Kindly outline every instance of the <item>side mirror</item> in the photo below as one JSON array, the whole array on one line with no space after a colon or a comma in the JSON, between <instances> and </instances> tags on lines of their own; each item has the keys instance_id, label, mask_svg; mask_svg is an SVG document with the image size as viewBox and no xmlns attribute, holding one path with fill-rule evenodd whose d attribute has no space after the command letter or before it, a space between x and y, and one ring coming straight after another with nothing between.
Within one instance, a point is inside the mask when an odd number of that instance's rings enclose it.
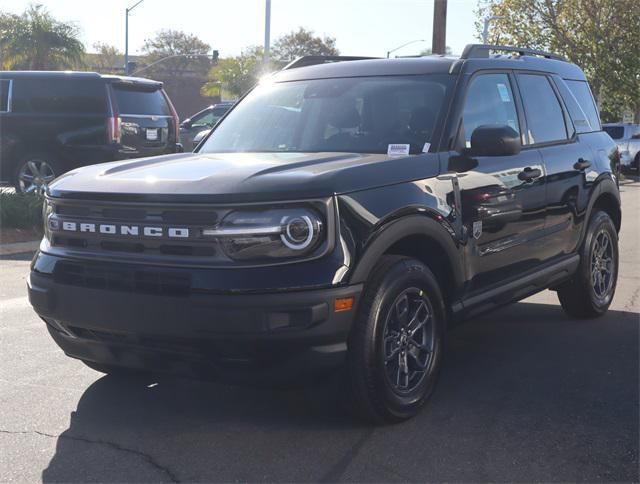
<instances>
[{"instance_id":1,"label":"side mirror","mask_svg":"<svg viewBox=\"0 0 640 484\"><path fill-rule=\"evenodd\" d=\"M512 127L505 125L484 125L476 128L472 133L470 150L472 155L477 156L502 156L517 155L521 150L521 143L520 136Z\"/></svg>"},{"instance_id":2,"label":"side mirror","mask_svg":"<svg viewBox=\"0 0 640 484\"><path fill-rule=\"evenodd\" d=\"M190 118L186 118L181 124L181 127L186 129L190 129L192 126L192 121Z\"/></svg>"}]
</instances>

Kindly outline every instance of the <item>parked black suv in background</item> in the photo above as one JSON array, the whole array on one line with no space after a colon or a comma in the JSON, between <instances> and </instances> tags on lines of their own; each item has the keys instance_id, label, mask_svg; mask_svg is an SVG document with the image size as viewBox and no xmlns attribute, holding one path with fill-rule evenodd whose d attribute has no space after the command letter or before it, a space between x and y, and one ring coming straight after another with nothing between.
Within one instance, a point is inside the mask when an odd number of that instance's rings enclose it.
<instances>
[{"instance_id":1,"label":"parked black suv in background","mask_svg":"<svg viewBox=\"0 0 640 484\"><path fill-rule=\"evenodd\" d=\"M616 145L602 129L589 87L580 68L550 54L506 47L472 45L458 58L431 56L420 58L340 61L341 57L303 58L256 87L218 124L196 152L83 168L52 183L47 194L45 237L31 267L29 300L64 353L100 371L117 374L127 369L204 373L223 378L252 377L262 379L339 368L360 414L378 421L395 421L413 416L432 393L443 357L443 335L449 325L549 288L557 292L563 309L573 318L602 316L613 299L618 271L618 233L621 221ZM490 50L507 51L513 55L490 55Z\"/></svg>"},{"instance_id":2,"label":"parked black suv in background","mask_svg":"<svg viewBox=\"0 0 640 484\"><path fill-rule=\"evenodd\" d=\"M26 72L8 71L0 73L0 181L13 184L18 191L32 191L42 187L64 172L77 167L101 162L179 152L179 119L160 82L143 79L104 75L86 72Z\"/></svg>"}]
</instances>

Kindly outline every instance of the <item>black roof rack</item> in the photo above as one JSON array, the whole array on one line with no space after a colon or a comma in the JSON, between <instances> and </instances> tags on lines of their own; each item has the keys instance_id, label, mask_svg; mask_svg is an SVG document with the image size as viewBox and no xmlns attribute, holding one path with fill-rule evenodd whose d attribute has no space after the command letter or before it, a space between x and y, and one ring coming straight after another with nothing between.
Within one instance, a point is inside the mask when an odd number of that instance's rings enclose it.
<instances>
[{"instance_id":1,"label":"black roof rack","mask_svg":"<svg viewBox=\"0 0 640 484\"><path fill-rule=\"evenodd\" d=\"M285 66L282 70L304 67L314 65L329 63L347 61L363 60L380 59L376 57L348 56L333 56L311 55L297 58Z\"/></svg>"},{"instance_id":2,"label":"black roof rack","mask_svg":"<svg viewBox=\"0 0 640 484\"><path fill-rule=\"evenodd\" d=\"M566 58L559 55L543 51L532 49L498 45L480 44L468 44L465 48L460 58L462 59L483 58L488 58L490 54L490 51L496 51L513 52L517 53L521 56L538 56L555 60L566 61Z\"/></svg>"}]
</instances>

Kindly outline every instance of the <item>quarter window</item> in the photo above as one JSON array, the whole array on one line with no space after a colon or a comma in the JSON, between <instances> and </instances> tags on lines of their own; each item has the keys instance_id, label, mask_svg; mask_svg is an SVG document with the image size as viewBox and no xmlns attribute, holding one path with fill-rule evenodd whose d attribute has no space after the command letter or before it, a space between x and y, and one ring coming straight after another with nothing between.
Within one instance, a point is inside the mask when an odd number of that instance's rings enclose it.
<instances>
[{"instance_id":1,"label":"quarter window","mask_svg":"<svg viewBox=\"0 0 640 484\"><path fill-rule=\"evenodd\" d=\"M562 79L556 77L555 82L557 87L563 100L575 127L578 133L584 133L599 130L598 126L593 126L591 125L588 117L580 105L571 91Z\"/></svg>"},{"instance_id":2,"label":"quarter window","mask_svg":"<svg viewBox=\"0 0 640 484\"><path fill-rule=\"evenodd\" d=\"M507 74L484 74L476 77L472 80L467 92L463 114L463 122L466 146L470 147L471 135L477 127L485 125L507 125L520 134L520 129L513 95Z\"/></svg>"},{"instance_id":3,"label":"quarter window","mask_svg":"<svg viewBox=\"0 0 640 484\"><path fill-rule=\"evenodd\" d=\"M519 74L517 78L522 96L527 123L530 143L543 143L564 140L568 138L562 109L547 77L542 75Z\"/></svg>"},{"instance_id":4,"label":"quarter window","mask_svg":"<svg viewBox=\"0 0 640 484\"><path fill-rule=\"evenodd\" d=\"M587 116L590 123L594 130L600 130L600 122L598 112L593 99L588 83L584 81L575 81L567 80L566 83Z\"/></svg>"}]
</instances>

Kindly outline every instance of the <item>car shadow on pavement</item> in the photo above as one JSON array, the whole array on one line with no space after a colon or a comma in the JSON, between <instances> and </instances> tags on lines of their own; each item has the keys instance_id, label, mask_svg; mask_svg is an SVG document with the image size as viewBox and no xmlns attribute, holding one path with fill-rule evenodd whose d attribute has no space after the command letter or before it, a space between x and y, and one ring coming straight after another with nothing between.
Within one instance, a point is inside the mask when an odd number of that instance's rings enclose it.
<instances>
[{"instance_id":1,"label":"car shadow on pavement","mask_svg":"<svg viewBox=\"0 0 640 484\"><path fill-rule=\"evenodd\" d=\"M72 415L69 428L58 437L55 455L42 474L43 481L340 481L425 481L563 481L596 480L636 481L638 477L638 370L639 314L612 310L603 318L587 321L569 320L556 305L520 303L457 327L448 334L446 359L437 389L424 410L414 420L393 426L375 428L356 423L336 405L327 383L287 389L245 388L173 378L120 380L109 376L100 378L85 391Z\"/></svg>"}]
</instances>

